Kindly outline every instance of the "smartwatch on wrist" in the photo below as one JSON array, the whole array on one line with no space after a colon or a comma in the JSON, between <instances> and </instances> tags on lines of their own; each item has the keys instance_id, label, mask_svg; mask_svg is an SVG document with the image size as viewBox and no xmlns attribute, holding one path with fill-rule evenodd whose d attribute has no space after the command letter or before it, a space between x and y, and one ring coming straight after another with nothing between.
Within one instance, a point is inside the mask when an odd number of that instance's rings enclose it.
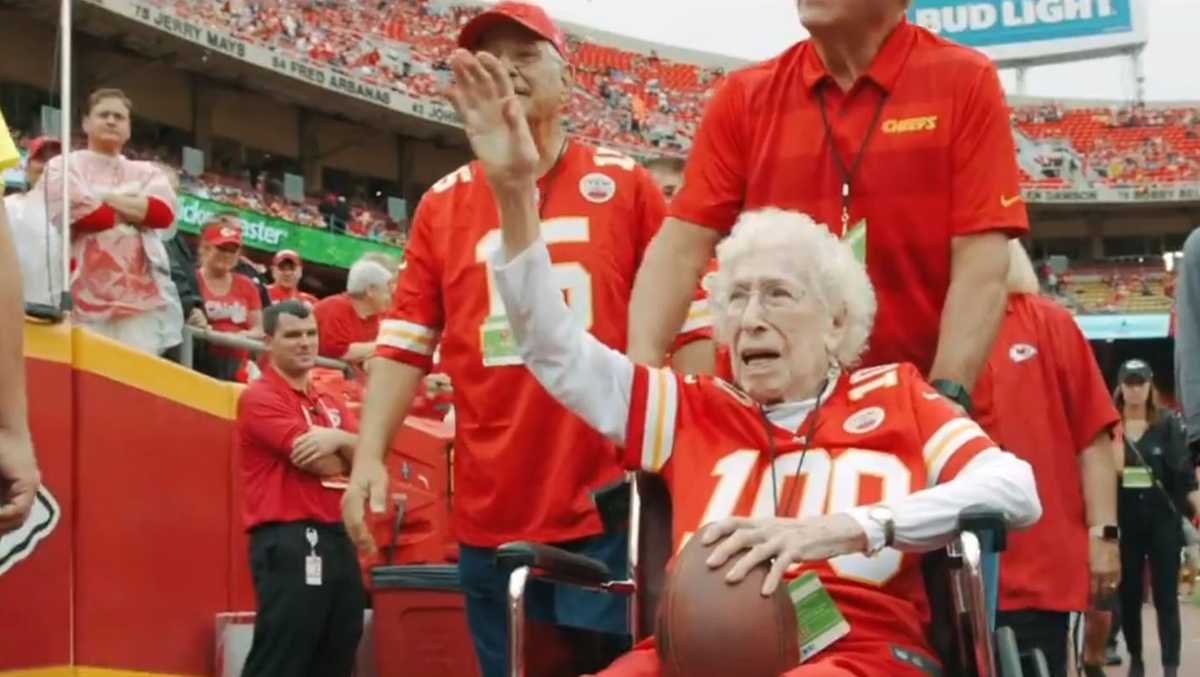
<instances>
[{"instance_id":1,"label":"smartwatch on wrist","mask_svg":"<svg viewBox=\"0 0 1200 677\"><path fill-rule=\"evenodd\" d=\"M968 414L972 413L973 407L970 394L962 384L946 379L937 379L931 382L931 386L942 395L962 407Z\"/></svg>"},{"instance_id":2,"label":"smartwatch on wrist","mask_svg":"<svg viewBox=\"0 0 1200 677\"><path fill-rule=\"evenodd\" d=\"M1091 526L1089 529L1089 536L1096 539L1111 542L1115 542L1119 541L1120 535L1120 531L1118 526L1110 524Z\"/></svg>"}]
</instances>

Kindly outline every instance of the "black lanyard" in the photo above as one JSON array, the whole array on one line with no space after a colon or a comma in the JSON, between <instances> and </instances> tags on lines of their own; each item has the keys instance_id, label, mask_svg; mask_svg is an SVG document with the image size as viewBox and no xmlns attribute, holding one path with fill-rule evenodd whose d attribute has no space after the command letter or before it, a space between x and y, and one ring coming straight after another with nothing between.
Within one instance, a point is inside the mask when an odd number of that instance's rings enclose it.
<instances>
[{"instance_id":1,"label":"black lanyard","mask_svg":"<svg viewBox=\"0 0 1200 677\"><path fill-rule=\"evenodd\" d=\"M772 497L774 504L774 517L789 517L789 515L781 515L780 510L786 510L790 506L796 486L799 482L800 475L804 461L814 438L822 399L829 382L827 378L822 383L818 391L813 409L809 414L807 430L804 434L804 440L799 461L793 474L793 482L785 495L783 503L780 503L777 494L778 489L775 465L777 450L774 440L774 425L770 420L764 407L759 406L759 412L767 439L770 457L770 465L772 488Z\"/></svg>"},{"instance_id":2,"label":"black lanyard","mask_svg":"<svg viewBox=\"0 0 1200 677\"><path fill-rule=\"evenodd\" d=\"M886 91L881 92L876 108L864 139L852 161L852 165L848 167L838 151L833 134L833 129L829 121L823 91L825 82L817 87L816 92L825 134L825 138L829 145L832 157L842 179L841 194L841 237L845 237L849 228L851 188L854 177L860 165L877 126L888 96Z\"/></svg>"}]
</instances>

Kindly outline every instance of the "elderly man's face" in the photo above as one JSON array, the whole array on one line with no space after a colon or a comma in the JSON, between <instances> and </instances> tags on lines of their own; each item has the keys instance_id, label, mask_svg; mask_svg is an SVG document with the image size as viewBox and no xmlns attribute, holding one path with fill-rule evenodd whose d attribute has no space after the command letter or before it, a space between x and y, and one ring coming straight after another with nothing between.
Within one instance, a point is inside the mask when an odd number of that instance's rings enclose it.
<instances>
[{"instance_id":1,"label":"elderly man's face","mask_svg":"<svg viewBox=\"0 0 1200 677\"><path fill-rule=\"evenodd\" d=\"M391 283L387 285L379 284L372 284L367 289L366 296L371 302L375 313L382 313L388 310L391 304Z\"/></svg>"},{"instance_id":2,"label":"elderly man's face","mask_svg":"<svg viewBox=\"0 0 1200 677\"><path fill-rule=\"evenodd\" d=\"M796 0L797 7L802 25L810 30L817 30L833 28L844 28L870 24L886 14L894 15L907 7L907 0Z\"/></svg>"},{"instance_id":3,"label":"elderly man's face","mask_svg":"<svg viewBox=\"0 0 1200 677\"><path fill-rule=\"evenodd\" d=\"M280 372L290 376L298 376L313 368L317 357L318 337L316 317L311 313L305 319L284 313L279 316L274 334L267 337L266 342L271 361Z\"/></svg>"},{"instance_id":4,"label":"elderly man's face","mask_svg":"<svg viewBox=\"0 0 1200 677\"><path fill-rule=\"evenodd\" d=\"M732 369L736 383L754 400L764 404L805 399L816 395L810 391L829 365L829 349L836 344L840 332L825 307L796 271L793 252L766 250L749 253L734 263L729 273L729 288L722 291L727 295L718 320L720 334L730 346Z\"/></svg>"},{"instance_id":5,"label":"elderly man's face","mask_svg":"<svg viewBox=\"0 0 1200 677\"><path fill-rule=\"evenodd\" d=\"M569 90L569 77L565 65L549 43L529 30L514 24L500 24L487 32L479 42L477 51L487 52L498 58L507 69L513 83L514 91L528 119L545 120L557 116L567 101Z\"/></svg>"}]
</instances>

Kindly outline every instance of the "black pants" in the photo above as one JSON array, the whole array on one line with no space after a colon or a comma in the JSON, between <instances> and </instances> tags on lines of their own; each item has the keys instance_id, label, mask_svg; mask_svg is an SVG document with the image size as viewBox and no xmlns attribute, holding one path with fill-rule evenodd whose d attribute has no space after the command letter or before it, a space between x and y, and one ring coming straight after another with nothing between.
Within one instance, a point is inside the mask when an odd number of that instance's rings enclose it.
<instances>
[{"instance_id":1,"label":"black pants","mask_svg":"<svg viewBox=\"0 0 1200 677\"><path fill-rule=\"evenodd\" d=\"M1069 614L1065 612L1033 610L998 611L997 618L997 627L1010 627L1014 632L1021 655L1025 674L1033 674L1031 655L1034 649L1040 649L1046 658L1051 677L1067 677L1067 662Z\"/></svg>"},{"instance_id":2,"label":"black pants","mask_svg":"<svg viewBox=\"0 0 1200 677\"><path fill-rule=\"evenodd\" d=\"M291 522L257 526L250 535L250 564L258 606L252 646L242 674L246 677L347 677L352 674L362 629L365 595L355 550L341 525L310 522ZM316 533L315 553L321 558L321 585L309 585L306 581L305 558L311 554L308 530Z\"/></svg>"},{"instance_id":3,"label":"black pants","mask_svg":"<svg viewBox=\"0 0 1200 677\"><path fill-rule=\"evenodd\" d=\"M1143 590L1145 561L1149 561L1151 591L1157 616L1159 637L1163 666L1180 666L1181 628L1179 604L1177 596L1182 539L1176 519L1147 525L1142 529L1122 530L1120 548L1122 579L1120 585L1122 628L1128 652L1133 660L1140 660L1142 655L1142 618Z\"/></svg>"}]
</instances>

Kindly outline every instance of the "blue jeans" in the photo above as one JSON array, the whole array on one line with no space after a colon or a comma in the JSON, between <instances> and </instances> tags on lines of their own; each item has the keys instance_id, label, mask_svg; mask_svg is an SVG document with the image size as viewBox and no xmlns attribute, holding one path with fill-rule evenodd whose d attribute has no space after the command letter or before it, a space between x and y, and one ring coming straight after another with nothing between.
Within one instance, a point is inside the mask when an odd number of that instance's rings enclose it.
<instances>
[{"instance_id":1,"label":"blue jeans","mask_svg":"<svg viewBox=\"0 0 1200 677\"><path fill-rule=\"evenodd\" d=\"M465 595L467 619L483 677L505 677L508 667L507 585L511 570L499 568L495 560L495 550L460 544L459 577ZM538 580L531 580L526 590L526 613L529 620L620 635L628 634L626 596L586 590L575 586L554 584ZM628 533L623 531L552 544L569 551L594 558L605 563L616 579L627 576L628 550Z\"/></svg>"}]
</instances>

